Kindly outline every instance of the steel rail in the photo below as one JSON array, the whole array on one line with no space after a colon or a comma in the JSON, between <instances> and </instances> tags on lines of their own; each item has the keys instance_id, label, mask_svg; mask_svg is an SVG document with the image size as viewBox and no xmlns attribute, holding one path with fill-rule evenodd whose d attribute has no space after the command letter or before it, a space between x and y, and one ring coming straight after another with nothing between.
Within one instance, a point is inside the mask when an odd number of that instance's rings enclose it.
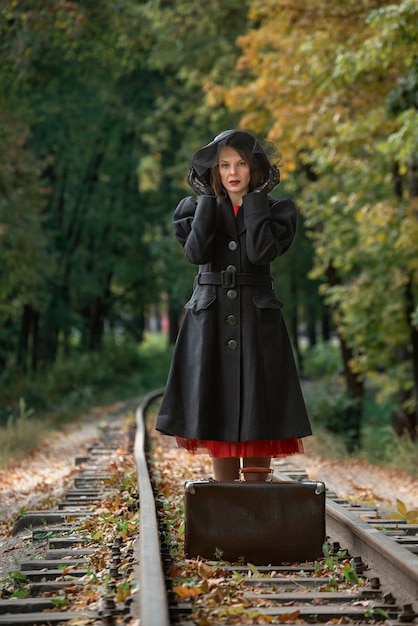
<instances>
[{"instance_id":1,"label":"steel rail","mask_svg":"<svg viewBox=\"0 0 418 626\"><path fill-rule=\"evenodd\" d=\"M377 574L381 580L382 588L386 588L395 594L399 602L404 604L410 603L412 598L414 602L414 610L418 612L418 558L412 553L379 530L371 526L366 521L362 520L331 500L326 501L326 524L327 532L332 539L339 542L353 555L360 554L364 562L368 564L369 569Z\"/></svg>"},{"instance_id":2,"label":"steel rail","mask_svg":"<svg viewBox=\"0 0 418 626\"><path fill-rule=\"evenodd\" d=\"M162 395L162 389L148 393L142 400L136 411L136 431L134 447L134 452L139 490L140 514L140 532L135 551L139 561L135 568L139 584L138 597L134 598L135 610L139 611L141 626L170 626L168 602L162 563L157 515L154 495L149 474L146 458L146 430L144 416L146 410L152 401Z\"/></svg>"},{"instance_id":3,"label":"steel rail","mask_svg":"<svg viewBox=\"0 0 418 626\"><path fill-rule=\"evenodd\" d=\"M402 604L412 604L414 611L418 612L418 560L417 556L373 526L328 497L326 501L326 532L332 541L337 542L353 556L360 555L363 561L367 564L371 574L380 577L382 589L396 595L398 602ZM274 474L281 480L296 480L289 477L285 472L275 469ZM295 468L295 474L301 474L303 470ZM383 527L385 520L380 520Z\"/></svg>"}]
</instances>

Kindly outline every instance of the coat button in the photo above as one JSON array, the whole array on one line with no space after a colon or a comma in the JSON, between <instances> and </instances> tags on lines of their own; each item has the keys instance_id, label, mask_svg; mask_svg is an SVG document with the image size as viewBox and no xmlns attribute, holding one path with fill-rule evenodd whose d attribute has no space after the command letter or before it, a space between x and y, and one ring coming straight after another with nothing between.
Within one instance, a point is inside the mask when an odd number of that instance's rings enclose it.
<instances>
[{"instance_id":1,"label":"coat button","mask_svg":"<svg viewBox=\"0 0 418 626\"><path fill-rule=\"evenodd\" d=\"M237 268L234 265L230 264L231 265L228 265L226 269L228 272L235 273Z\"/></svg>"},{"instance_id":2,"label":"coat button","mask_svg":"<svg viewBox=\"0 0 418 626\"><path fill-rule=\"evenodd\" d=\"M233 340L229 340L227 346L228 344L228 348L232 350L236 350L238 346L238 345L237 341L232 339Z\"/></svg>"},{"instance_id":3,"label":"coat button","mask_svg":"<svg viewBox=\"0 0 418 626\"><path fill-rule=\"evenodd\" d=\"M238 246L238 244L235 240L231 240L228 244L228 246L229 250L233 251L237 250Z\"/></svg>"},{"instance_id":4,"label":"coat button","mask_svg":"<svg viewBox=\"0 0 418 626\"><path fill-rule=\"evenodd\" d=\"M234 315L230 314L232 315L228 315L227 320L228 324L232 326L233 326L237 324L237 319Z\"/></svg>"},{"instance_id":5,"label":"coat button","mask_svg":"<svg viewBox=\"0 0 418 626\"><path fill-rule=\"evenodd\" d=\"M229 299L234 300L237 298L237 291L232 289L230 290L228 290L226 294Z\"/></svg>"}]
</instances>

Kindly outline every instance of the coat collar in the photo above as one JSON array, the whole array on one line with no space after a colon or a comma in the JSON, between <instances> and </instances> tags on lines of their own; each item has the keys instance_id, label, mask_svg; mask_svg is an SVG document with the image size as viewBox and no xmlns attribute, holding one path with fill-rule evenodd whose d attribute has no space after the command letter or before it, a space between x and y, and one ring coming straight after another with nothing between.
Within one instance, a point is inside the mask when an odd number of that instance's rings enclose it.
<instances>
[{"instance_id":1,"label":"coat collar","mask_svg":"<svg viewBox=\"0 0 418 626\"><path fill-rule=\"evenodd\" d=\"M234 215L232 205L229 198L218 200L216 222L217 228L223 231L232 237L236 237L238 232L239 235L246 229L244 221L242 206L236 218Z\"/></svg>"}]
</instances>

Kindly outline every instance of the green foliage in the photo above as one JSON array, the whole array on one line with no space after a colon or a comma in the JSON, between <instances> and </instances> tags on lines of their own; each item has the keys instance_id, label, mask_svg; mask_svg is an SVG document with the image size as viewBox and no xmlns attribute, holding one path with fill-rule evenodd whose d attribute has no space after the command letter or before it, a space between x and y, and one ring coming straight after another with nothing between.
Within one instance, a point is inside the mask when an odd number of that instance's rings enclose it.
<instances>
[{"instance_id":1,"label":"green foliage","mask_svg":"<svg viewBox=\"0 0 418 626\"><path fill-rule=\"evenodd\" d=\"M348 394L342 377L338 375L324 377L318 381L311 381L304 384L304 394L309 414L314 422L331 432L348 438L352 436L350 423L347 419L347 416L354 405L354 401Z\"/></svg>"},{"instance_id":2,"label":"green foliage","mask_svg":"<svg viewBox=\"0 0 418 626\"><path fill-rule=\"evenodd\" d=\"M3 466L10 456L14 456L18 450L18 456L23 457L35 447L39 444L45 432L43 428L39 429L35 416L34 410L28 407L25 398L19 398L17 404L15 412L9 408L5 414L5 419L0 422L0 467Z\"/></svg>"},{"instance_id":3,"label":"green foliage","mask_svg":"<svg viewBox=\"0 0 418 626\"><path fill-rule=\"evenodd\" d=\"M161 82L146 69L147 21L135 2L125 0L116 7L113 2L102 2L99 12L86 0L74 5L48 0L45 6L28 11L10 0L2 9L8 20L1 24L0 51L3 62L0 77L5 87L0 104L3 155L6 167L2 169L0 208L0 235L6 255L0 259L0 266L8 280L0 294L0 357L9 369L41 368L54 361L60 350L68 354L71 345L68 339L75 327L80 331L84 349L97 349L101 345L105 320L123 327L137 339L142 337L144 308L156 297L155 280L145 233L148 218L159 219L165 208L150 217L141 198L136 171L138 160L143 152L144 118L153 111L152 88Z\"/></svg>"},{"instance_id":4,"label":"green foliage","mask_svg":"<svg viewBox=\"0 0 418 626\"><path fill-rule=\"evenodd\" d=\"M317 379L326 377L327 376L336 376L341 372L342 368L341 350L337 342L329 341L331 342L321 342L309 349L304 354L304 375L309 378Z\"/></svg>"},{"instance_id":5,"label":"green foliage","mask_svg":"<svg viewBox=\"0 0 418 626\"><path fill-rule=\"evenodd\" d=\"M66 606L70 604L70 600L66 597L66 595L65 591L60 590L60 596L62 597L56 598L51 598L51 602L52 602L54 606L61 607Z\"/></svg>"},{"instance_id":6,"label":"green foliage","mask_svg":"<svg viewBox=\"0 0 418 626\"><path fill-rule=\"evenodd\" d=\"M407 433L405 433L395 438L392 438L391 445L388 450L389 464L394 467L398 467L409 474L418 478L418 465L417 461L418 455L418 441L413 441ZM392 453L390 457L389 451L391 446L392 449Z\"/></svg>"},{"instance_id":7,"label":"green foliage","mask_svg":"<svg viewBox=\"0 0 418 626\"><path fill-rule=\"evenodd\" d=\"M8 598L13 597L21 599L28 597L29 593L28 586L30 581L25 574L17 570L10 570L8 573L6 578L0 580L0 598Z\"/></svg>"},{"instance_id":8,"label":"green foliage","mask_svg":"<svg viewBox=\"0 0 418 626\"><path fill-rule=\"evenodd\" d=\"M359 579L356 571L356 567L354 559L347 560L347 553L343 550L338 551L335 555L330 552L328 543L326 541L323 545L323 552L325 559L325 565L329 572L331 586L334 586L334 582L336 582L340 575L342 575L346 584L350 586L355 585L359 583Z\"/></svg>"},{"instance_id":9,"label":"green foliage","mask_svg":"<svg viewBox=\"0 0 418 626\"><path fill-rule=\"evenodd\" d=\"M0 422L0 466L5 465L10 458L22 458L37 446L50 432L52 428L59 428L77 414L99 404L136 397L153 389L164 387L171 359L172 349L167 347L167 337L160 335L146 335L144 343L139 347L129 341L109 342L101 352L81 354L66 360L57 362L41 374L24 377L15 382L14 388L25 394L15 399L10 393L10 389L0 388L0 395L9 399L8 405L2 407L4 418Z\"/></svg>"},{"instance_id":10,"label":"green foliage","mask_svg":"<svg viewBox=\"0 0 418 626\"><path fill-rule=\"evenodd\" d=\"M92 353L82 353L69 359L57 362L42 377L43 381L42 388L46 397L52 398L61 405L64 399L73 408L91 405L98 396L105 397L109 394L115 397L118 389L120 394L119 398L127 398L130 394L136 395L153 388L163 386L167 375L170 352L165 344L166 340L163 336L146 336L144 343L139 347L132 342L125 339L118 342L112 339L105 343L101 351Z\"/></svg>"},{"instance_id":11,"label":"green foliage","mask_svg":"<svg viewBox=\"0 0 418 626\"><path fill-rule=\"evenodd\" d=\"M404 434L400 436L396 435L391 424L391 416L394 405L390 403L383 404L376 401L376 391L371 386L367 391L365 398L361 431L361 450L356 449L350 452L347 448L347 437L342 427L345 416L340 404L340 398L344 407L346 400L346 394L342 380L326 376L313 380L303 380L303 387L304 396L312 423L315 440L315 448L318 454L325 454L329 457L342 460L352 456L362 458L375 465L388 466L401 469L411 476L418 477L418 442L412 441L409 435Z\"/></svg>"},{"instance_id":12,"label":"green foliage","mask_svg":"<svg viewBox=\"0 0 418 626\"><path fill-rule=\"evenodd\" d=\"M362 431L362 440L363 448L360 456L377 465L391 466L402 470L412 476L418 477L418 466L417 462L418 454L418 442L411 440L411 437L405 433L399 436L394 436L394 431L387 418L376 421L370 413L367 413L364 425Z\"/></svg>"}]
</instances>

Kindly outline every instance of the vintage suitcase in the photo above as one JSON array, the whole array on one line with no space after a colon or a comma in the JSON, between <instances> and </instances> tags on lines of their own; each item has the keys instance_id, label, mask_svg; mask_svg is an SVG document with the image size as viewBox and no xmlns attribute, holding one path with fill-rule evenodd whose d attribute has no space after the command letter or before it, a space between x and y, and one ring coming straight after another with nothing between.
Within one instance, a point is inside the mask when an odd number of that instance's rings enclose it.
<instances>
[{"instance_id":1,"label":"vintage suitcase","mask_svg":"<svg viewBox=\"0 0 418 626\"><path fill-rule=\"evenodd\" d=\"M185 556L189 558L201 557L213 560L222 560L260 565L312 561L323 556L323 544L325 540L325 485L321 482L302 481L296 482L239 482L223 483L210 480L187 481L185 485Z\"/></svg>"}]
</instances>

